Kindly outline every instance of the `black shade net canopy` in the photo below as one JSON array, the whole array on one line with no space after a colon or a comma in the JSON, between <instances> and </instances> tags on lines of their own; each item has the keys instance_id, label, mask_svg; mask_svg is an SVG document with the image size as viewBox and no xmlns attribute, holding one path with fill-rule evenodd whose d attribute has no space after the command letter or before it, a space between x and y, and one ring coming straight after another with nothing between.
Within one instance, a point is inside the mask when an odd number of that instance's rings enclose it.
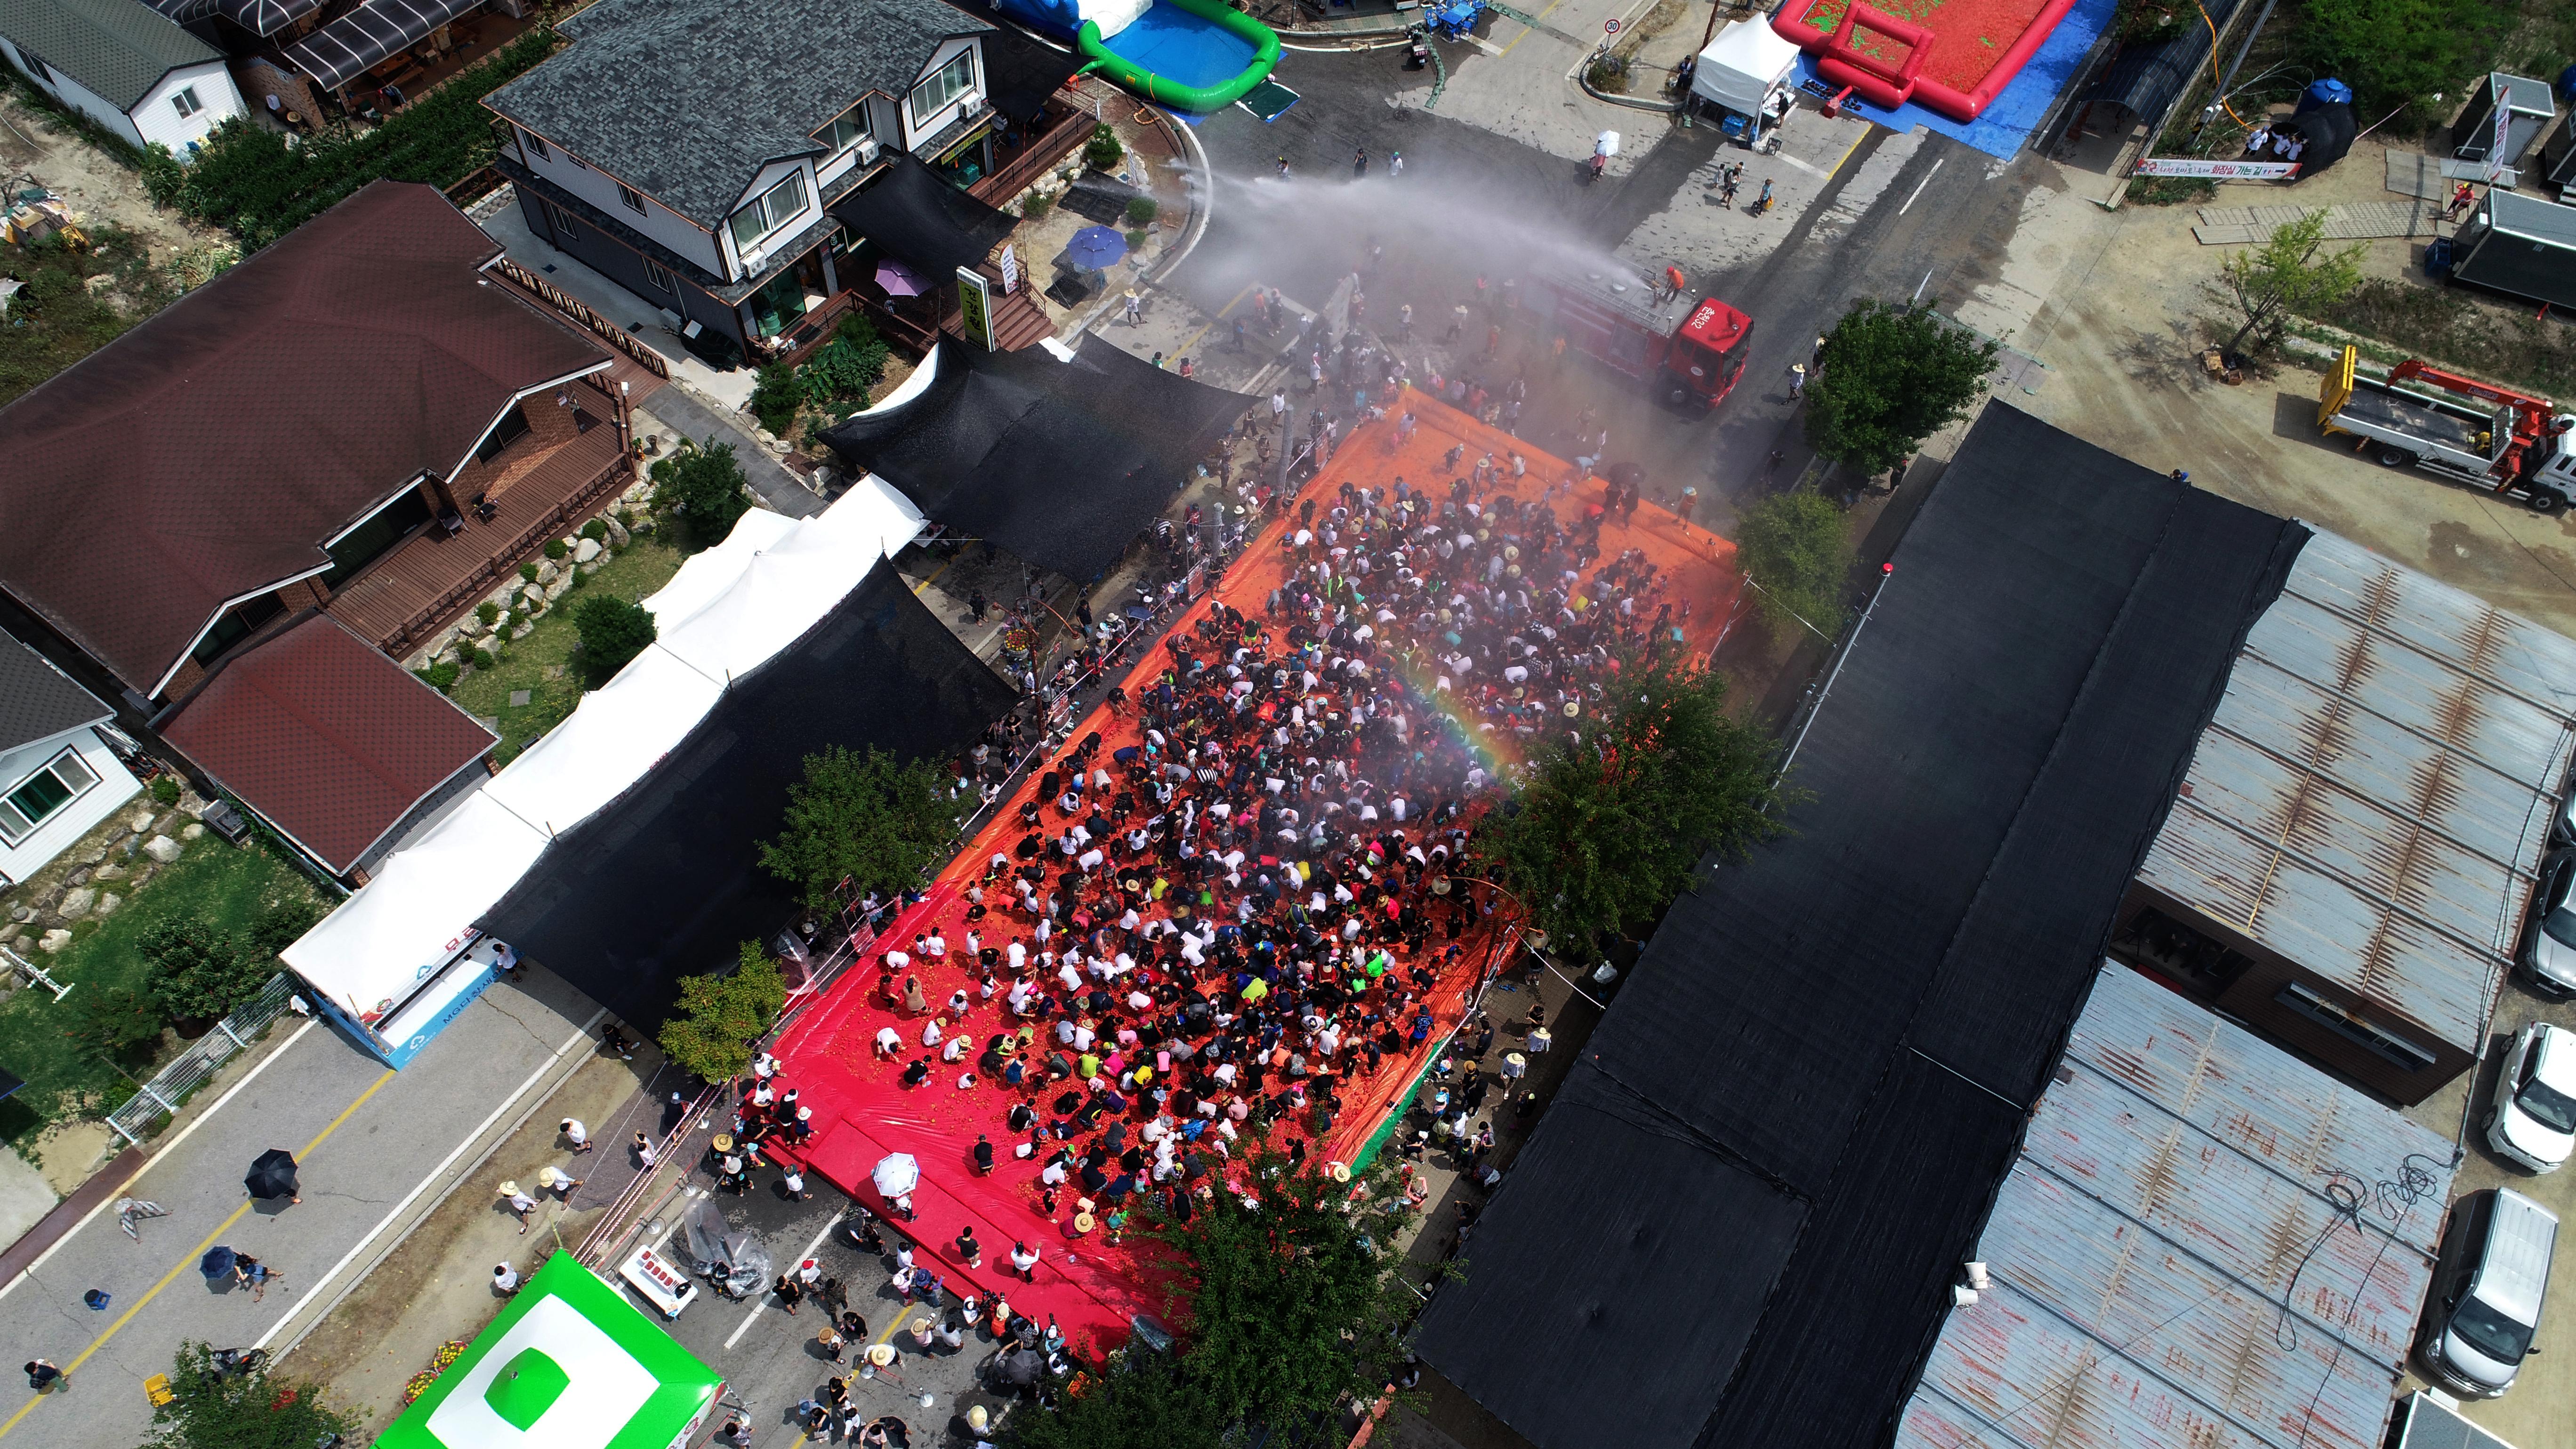
<instances>
[{"instance_id":1,"label":"black shade net canopy","mask_svg":"<svg viewBox=\"0 0 2576 1449\"><path fill-rule=\"evenodd\" d=\"M957 534L985 539L1025 560L1079 581L1098 577L1175 498L1195 465L1256 400L1181 377L1087 335L1069 363L1041 349L991 353L944 338L935 346L935 378L918 397L852 417L823 435L843 461L875 473Z\"/></svg>"},{"instance_id":2,"label":"black shade net canopy","mask_svg":"<svg viewBox=\"0 0 2576 1449\"><path fill-rule=\"evenodd\" d=\"M676 979L730 966L745 940L766 939L799 913L798 892L758 865L758 846L780 830L789 787L802 779L804 757L835 745L945 763L1014 703L1015 691L984 665L918 600L889 562L883 561L804 637L734 684L680 745L608 807L554 840L524 877L478 924L587 993L631 1026L654 1032L677 996Z\"/></svg>"},{"instance_id":3,"label":"black shade net canopy","mask_svg":"<svg viewBox=\"0 0 2576 1449\"><path fill-rule=\"evenodd\" d=\"M2099 967L2116 910L2169 808L2247 629L2276 596L2308 531L2127 462L1998 402L1990 403L1893 557L1893 569L1801 742L1787 836L1713 872L1675 902L1477 1227L1466 1273L1441 1288L1422 1316L1416 1349L1428 1363L1540 1449L1586 1449L1601 1441L1601 1405L1618 1405L1621 1444L1636 1449L1860 1449L1883 1444L1951 1305L1949 1292Z\"/></svg>"},{"instance_id":4,"label":"black shade net canopy","mask_svg":"<svg viewBox=\"0 0 2576 1449\"><path fill-rule=\"evenodd\" d=\"M857 234L923 272L924 280L944 290L957 267L976 268L1013 230L1018 220L944 181L910 153L896 151L880 175L829 205L830 214Z\"/></svg>"},{"instance_id":5,"label":"black shade net canopy","mask_svg":"<svg viewBox=\"0 0 2576 1449\"><path fill-rule=\"evenodd\" d=\"M1045 104L1082 63L1075 55L1036 43L1005 27L987 33L982 40L989 93L995 108L1022 125L1033 126L1041 120Z\"/></svg>"}]
</instances>

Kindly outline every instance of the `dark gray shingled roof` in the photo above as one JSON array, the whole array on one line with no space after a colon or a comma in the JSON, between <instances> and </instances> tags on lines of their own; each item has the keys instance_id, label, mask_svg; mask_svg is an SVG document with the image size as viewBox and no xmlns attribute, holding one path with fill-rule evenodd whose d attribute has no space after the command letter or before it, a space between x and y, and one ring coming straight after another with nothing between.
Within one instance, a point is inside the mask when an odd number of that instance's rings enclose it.
<instances>
[{"instance_id":1,"label":"dark gray shingled roof","mask_svg":"<svg viewBox=\"0 0 2576 1449\"><path fill-rule=\"evenodd\" d=\"M765 163L821 150L811 136L870 90L905 96L943 40L991 31L994 27L938 0L771 0L755 6L736 0L603 0L560 24L574 44L487 98L489 107L710 229L720 225Z\"/></svg>"},{"instance_id":2,"label":"dark gray shingled roof","mask_svg":"<svg viewBox=\"0 0 2576 1449\"><path fill-rule=\"evenodd\" d=\"M139 0L0 0L0 33L44 63L122 109L131 111L170 70L222 59L213 48Z\"/></svg>"},{"instance_id":3,"label":"dark gray shingled roof","mask_svg":"<svg viewBox=\"0 0 2576 1449\"><path fill-rule=\"evenodd\" d=\"M13 749L63 732L111 719L114 711L14 637L0 633L0 751Z\"/></svg>"}]
</instances>

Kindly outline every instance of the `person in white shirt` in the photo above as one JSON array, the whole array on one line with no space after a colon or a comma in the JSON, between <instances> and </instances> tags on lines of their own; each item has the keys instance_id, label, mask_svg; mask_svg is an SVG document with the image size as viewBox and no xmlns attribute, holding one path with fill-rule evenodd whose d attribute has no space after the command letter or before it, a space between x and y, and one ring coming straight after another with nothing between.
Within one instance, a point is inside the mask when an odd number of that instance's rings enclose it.
<instances>
[{"instance_id":1,"label":"person in white shirt","mask_svg":"<svg viewBox=\"0 0 2576 1449\"><path fill-rule=\"evenodd\" d=\"M492 1282L495 1290L506 1297L515 1295L521 1285L521 1278L510 1264L504 1263L496 1266L493 1273Z\"/></svg>"}]
</instances>

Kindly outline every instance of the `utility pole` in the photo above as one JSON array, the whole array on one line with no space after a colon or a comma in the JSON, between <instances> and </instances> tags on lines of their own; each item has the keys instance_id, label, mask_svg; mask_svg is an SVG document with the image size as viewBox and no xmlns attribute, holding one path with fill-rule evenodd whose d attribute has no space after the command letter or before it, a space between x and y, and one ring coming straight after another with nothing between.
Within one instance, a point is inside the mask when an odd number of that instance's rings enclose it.
<instances>
[{"instance_id":1,"label":"utility pole","mask_svg":"<svg viewBox=\"0 0 2576 1449\"><path fill-rule=\"evenodd\" d=\"M2246 32L2234 59L2218 82L2210 105L2205 107L2190 139L2195 150L2203 134L2217 112L2223 108L2228 87L2244 63L2254 42L2273 11L2276 0L2266 0L2250 28Z\"/></svg>"}]
</instances>

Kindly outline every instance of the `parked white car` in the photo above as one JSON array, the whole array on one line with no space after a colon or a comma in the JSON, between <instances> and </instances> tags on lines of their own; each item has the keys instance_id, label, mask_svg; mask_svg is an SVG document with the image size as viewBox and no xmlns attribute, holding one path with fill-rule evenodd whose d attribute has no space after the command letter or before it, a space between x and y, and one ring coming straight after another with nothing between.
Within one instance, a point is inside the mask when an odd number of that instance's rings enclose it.
<instances>
[{"instance_id":1,"label":"parked white car","mask_svg":"<svg viewBox=\"0 0 2576 1449\"><path fill-rule=\"evenodd\" d=\"M2503 1059L2487 1124L2488 1142L2499 1155L2535 1173L2553 1172L2576 1153L2576 1033L2537 1021L2522 1028Z\"/></svg>"}]
</instances>

